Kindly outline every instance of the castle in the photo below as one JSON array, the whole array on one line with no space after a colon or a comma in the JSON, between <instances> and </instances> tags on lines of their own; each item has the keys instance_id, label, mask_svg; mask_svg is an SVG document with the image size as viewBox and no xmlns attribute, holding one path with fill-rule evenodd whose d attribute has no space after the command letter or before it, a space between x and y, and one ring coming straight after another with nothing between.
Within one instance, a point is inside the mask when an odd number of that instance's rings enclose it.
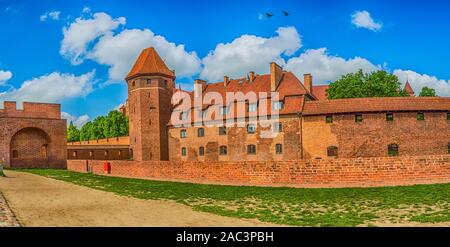
<instances>
[{"instance_id":1,"label":"castle","mask_svg":"<svg viewBox=\"0 0 450 247\"><path fill-rule=\"evenodd\" d=\"M61 119L61 112L59 104L32 103L24 102L22 109L18 109L16 102L4 101L4 109L0 109L0 163L3 163L6 167L15 168L28 168L32 167L47 168L66 168L66 128L67 124L65 119Z\"/></svg>"},{"instance_id":2,"label":"castle","mask_svg":"<svg viewBox=\"0 0 450 247\"><path fill-rule=\"evenodd\" d=\"M121 109L130 117L130 134L129 138L130 152L134 161L280 161L310 159L428 155L448 154L450 150L450 97L415 97L408 82L405 88L411 97L365 98L326 100L326 86L314 86L312 76L307 73L301 82L293 73L285 71L275 63L270 63L270 74L260 75L250 72L243 78L232 79L226 76L222 82L210 83L200 80L195 80L193 92L188 92L175 88L175 72L169 69L153 48L146 48L140 55L126 78L128 86L128 100L126 108ZM220 104L214 101L204 102L208 94L219 95L224 99ZM238 104L245 105L244 113L237 116ZM244 97L228 100L229 95L235 95L242 92ZM272 138L263 137L263 133L276 133ZM261 107L269 109L264 117L261 113ZM203 98L199 104L192 103L199 98ZM272 117L278 121L266 124ZM249 93L254 93L256 97L245 97ZM209 120L204 119L205 114L210 114ZM277 96L276 100L272 98L275 92ZM228 123L230 119L234 120L232 124ZM176 125L173 120L180 120Z\"/></svg>"}]
</instances>

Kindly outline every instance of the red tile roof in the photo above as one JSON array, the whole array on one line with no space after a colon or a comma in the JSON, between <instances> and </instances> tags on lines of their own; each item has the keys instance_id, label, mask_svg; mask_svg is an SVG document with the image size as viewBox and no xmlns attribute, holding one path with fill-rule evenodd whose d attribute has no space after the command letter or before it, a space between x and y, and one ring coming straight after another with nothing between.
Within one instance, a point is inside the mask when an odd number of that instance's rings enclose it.
<instances>
[{"instance_id":1,"label":"red tile roof","mask_svg":"<svg viewBox=\"0 0 450 247\"><path fill-rule=\"evenodd\" d=\"M127 80L135 76L140 75L163 75L171 77L171 78L175 78L175 75L174 71L170 70L152 46L143 50L136 61L134 65L129 73L126 78Z\"/></svg>"},{"instance_id":2,"label":"red tile roof","mask_svg":"<svg viewBox=\"0 0 450 247\"><path fill-rule=\"evenodd\" d=\"M318 115L342 113L352 113L375 112L388 112L411 111L450 111L450 97L376 97L374 98L364 98L342 99L318 101L308 101L304 104L303 115Z\"/></svg>"},{"instance_id":3,"label":"red tile roof","mask_svg":"<svg viewBox=\"0 0 450 247\"><path fill-rule=\"evenodd\" d=\"M409 95L413 96L414 94L414 92L409 82L407 81L405 85L404 89Z\"/></svg>"},{"instance_id":4,"label":"red tile roof","mask_svg":"<svg viewBox=\"0 0 450 247\"><path fill-rule=\"evenodd\" d=\"M313 95L319 100L327 100L327 93L326 91L329 87L329 85L319 85L317 86L313 86Z\"/></svg>"}]
</instances>

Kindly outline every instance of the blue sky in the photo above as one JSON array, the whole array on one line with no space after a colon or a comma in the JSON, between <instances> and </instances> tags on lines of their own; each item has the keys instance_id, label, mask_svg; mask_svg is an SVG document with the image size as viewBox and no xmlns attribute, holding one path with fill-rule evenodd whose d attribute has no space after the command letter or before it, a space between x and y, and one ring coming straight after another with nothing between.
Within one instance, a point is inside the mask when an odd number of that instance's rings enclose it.
<instances>
[{"instance_id":1,"label":"blue sky","mask_svg":"<svg viewBox=\"0 0 450 247\"><path fill-rule=\"evenodd\" d=\"M154 46L172 69L177 71L177 81L184 88L189 89L193 80L200 77L210 82L218 81L225 74L234 77L243 76L250 70L267 74L270 61L275 61L300 77L304 73L313 73L315 84L326 84L344 74L361 68L366 71L384 68L397 75L403 83L408 78L416 91L423 86L435 87L439 95L449 96L450 62L450 4L446 1L361 1L290 1L286 0L228 1L56 1L16 1L0 0L0 100L44 101L61 103L64 115L80 124L117 107L126 100L126 86L122 79L140 50L145 47ZM270 19L265 16L266 11L275 14ZM290 15L284 16L282 11L288 11Z\"/></svg>"}]
</instances>

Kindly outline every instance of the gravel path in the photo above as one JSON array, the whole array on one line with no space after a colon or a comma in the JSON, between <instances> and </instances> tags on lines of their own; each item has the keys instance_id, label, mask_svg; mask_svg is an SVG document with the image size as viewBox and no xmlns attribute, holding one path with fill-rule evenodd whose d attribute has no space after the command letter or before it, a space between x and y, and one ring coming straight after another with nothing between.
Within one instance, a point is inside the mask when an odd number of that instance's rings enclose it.
<instances>
[{"instance_id":1,"label":"gravel path","mask_svg":"<svg viewBox=\"0 0 450 247\"><path fill-rule=\"evenodd\" d=\"M212 214L194 211L189 207L170 201L144 200L120 196L107 192L100 191L32 174L8 170L4 172L7 178L0 177L0 190L9 202L10 207L19 221L24 226L271 226L271 225L252 220L224 217ZM0 223L1 219L2 205L0 200Z\"/></svg>"},{"instance_id":2,"label":"gravel path","mask_svg":"<svg viewBox=\"0 0 450 247\"><path fill-rule=\"evenodd\" d=\"M0 192L0 227L15 227L20 226L19 222L18 222L13 213L10 209L9 206L6 201L2 194Z\"/></svg>"}]
</instances>

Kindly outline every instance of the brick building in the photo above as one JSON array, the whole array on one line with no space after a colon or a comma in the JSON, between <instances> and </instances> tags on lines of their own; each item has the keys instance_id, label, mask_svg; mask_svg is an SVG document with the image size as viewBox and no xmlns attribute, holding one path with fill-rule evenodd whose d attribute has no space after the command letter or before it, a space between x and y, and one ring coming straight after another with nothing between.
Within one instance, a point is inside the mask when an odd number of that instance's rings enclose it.
<instances>
[{"instance_id":1,"label":"brick building","mask_svg":"<svg viewBox=\"0 0 450 247\"><path fill-rule=\"evenodd\" d=\"M0 109L0 160L6 167L17 168L25 167L54 168L66 168L66 120L61 119L60 105L56 104L31 103L23 102L23 109L17 109L16 102L12 102L4 101L4 109Z\"/></svg>"}]
</instances>

